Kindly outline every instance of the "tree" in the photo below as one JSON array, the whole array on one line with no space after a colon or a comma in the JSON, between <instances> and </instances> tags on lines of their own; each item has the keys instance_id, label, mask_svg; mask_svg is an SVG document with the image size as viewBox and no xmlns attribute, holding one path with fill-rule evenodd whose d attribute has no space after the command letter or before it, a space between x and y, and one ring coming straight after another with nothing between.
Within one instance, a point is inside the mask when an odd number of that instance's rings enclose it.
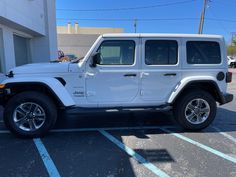
<instances>
[{"instance_id":1,"label":"tree","mask_svg":"<svg viewBox=\"0 0 236 177\"><path fill-rule=\"evenodd\" d=\"M229 46L227 50L227 54L230 56L232 56L236 57L236 46ZM236 40L235 43L236 45Z\"/></svg>"},{"instance_id":2,"label":"tree","mask_svg":"<svg viewBox=\"0 0 236 177\"><path fill-rule=\"evenodd\" d=\"M235 47L236 45L236 40L234 40L236 39L232 40L232 43Z\"/></svg>"}]
</instances>

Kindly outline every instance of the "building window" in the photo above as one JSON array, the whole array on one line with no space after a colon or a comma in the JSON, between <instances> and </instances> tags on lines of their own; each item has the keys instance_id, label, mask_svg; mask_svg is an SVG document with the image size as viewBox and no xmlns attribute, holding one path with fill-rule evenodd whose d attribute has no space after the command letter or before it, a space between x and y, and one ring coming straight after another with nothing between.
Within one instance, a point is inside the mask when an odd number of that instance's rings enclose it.
<instances>
[{"instance_id":1,"label":"building window","mask_svg":"<svg viewBox=\"0 0 236 177\"><path fill-rule=\"evenodd\" d=\"M217 64L221 63L221 56L220 47L218 42L200 41L188 41L187 44L187 60L188 64Z\"/></svg>"},{"instance_id":2,"label":"building window","mask_svg":"<svg viewBox=\"0 0 236 177\"><path fill-rule=\"evenodd\" d=\"M135 42L131 40L114 40L110 41L104 41L99 48L98 51L100 54L101 60L100 65L131 65L134 63L135 51Z\"/></svg>"},{"instance_id":3,"label":"building window","mask_svg":"<svg viewBox=\"0 0 236 177\"><path fill-rule=\"evenodd\" d=\"M15 58L16 66L18 66L30 63L30 53L29 44L29 40L30 39L26 38L16 35L14 35L14 44Z\"/></svg>"},{"instance_id":4,"label":"building window","mask_svg":"<svg viewBox=\"0 0 236 177\"><path fill-rule=\"evenodd\" d=\"M145 44L145 64L148 65L173 65L177 64L178 56L178 45L177 41L171 40L147 40Z\"/></svg>"}]
</instances>

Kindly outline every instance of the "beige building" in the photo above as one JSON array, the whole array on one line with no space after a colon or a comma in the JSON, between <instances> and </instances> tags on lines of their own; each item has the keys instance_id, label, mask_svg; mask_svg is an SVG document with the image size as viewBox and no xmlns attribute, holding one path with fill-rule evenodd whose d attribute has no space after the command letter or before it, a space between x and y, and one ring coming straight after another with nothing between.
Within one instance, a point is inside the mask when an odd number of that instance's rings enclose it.
<instances>
[{"instance_id":1,"label":"beige building","mask_svg":"<svg viewBox=\"0 0 236 177\"><path fill-rule=\"evenodd\" d=\"M90 27L80 27L78 23L76 23L73 25L70 23L68 23L67 26L57 26L57 28L58 50L62 50L65 54L66 55L74 55L77 57L83 57L87 52L98 37L99 35L107 33L122 33L125 31L121 28L110 28Z\"/></svg>"}]
</instances>

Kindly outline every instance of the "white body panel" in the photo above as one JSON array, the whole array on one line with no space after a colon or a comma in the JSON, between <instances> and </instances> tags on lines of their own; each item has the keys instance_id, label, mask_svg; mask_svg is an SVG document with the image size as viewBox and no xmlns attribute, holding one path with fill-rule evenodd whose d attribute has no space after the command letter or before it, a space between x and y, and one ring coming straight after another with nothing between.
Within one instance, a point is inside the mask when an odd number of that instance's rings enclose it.
<instances>
[{"instance_id":1,"label":"white body panel","mask_svg":"<svg viewBox=\"0 0 236 177\"><path fill-rule=\"evenodd\" d=\"M65 106L70 106L75 105L75 103L71 97L68 92L58 80L54 78L44 77L17 77L15 78L7 79L2 82L2 84L11 83L30 83L34 82L35 83L41 83L45 84L51 88L54 93L55 93Z\"/></svg>"},{"instance_id":2,"label":"white body panel","mask_svg":"<svg viewBox=\"0 0 236 177\"><path fill-rule=\"evenodd\" d=\"M97 67L90 67L89 61L86 65L85 79L86 81L86 98L89 103L97 103L99 107L115 106L118 104L120 105L131 102L135 99L137 95L139 90L138 85L139 87L139 63L140 59L139 50L135 50L135 60L134 64L130 66L122 65L97 65ZM125 77L125 74L136 74L136 77ZM139 40L137 39L133 39L138 49L139 44ZM99 46L103 40L100 40L98 45L96 45L95 52ZM122 38L119 40L127 40L127 38ZM110 38L109 40L114 40L114 38Z\"/></svg>"},{"instance_id":3,"label":"white body panel","mask_svg":"<svg viewBox=\"0 0 236 177\"><path fill-rule=\"evenodd\" d=\"M172 102L184 86L191 81L204 80L210 80L216 83L222 93L226 93L227 85L225 80L218 81L215 76L221 71L227 73L227 62L224 39L220 36L212 35L191 35L157 34L107 34L99 37L81 62L77 63L67 63L28 65L16 68L11 71L15 74L13 78L6 79L3 83L18 82L41 82L47 84L56 94L66 106L75 105L79 107L86 107L90 108L103 107L127 107L158 106ZM128 40L136 41L134 65L98 65L95 67L90 67L92 57L96 52L102 41L109 40ZM145 65L144 45L146 40L153 40L176 40L178 43L178 62L174 65ZM186 60L186 42L190 40L209 41L217 41L220 45L222 62L219 64L202 64L198 65L192 64L188 64ZM54 77L62 77L66 82L65 87ZM125 74L137 74L133 77L124 77ZM169 73L177 73L173 76L164 76Z\"/></svg>"},{"instance_id":4,"label":"white body panel","mask_svg":"<svg viewBox=\"0 0 236 177\"><path fill-rule=\"evenodd\" d=\"M180 70L181 64L180 62L177 62L177 64L171 65L146 65L144 60L145 56L145 42L149 40L176 40L178 43L178 53L181 54L181 46L181 40L177 38L168 38L162 37L157 38L153 37L151 38L147 37L149 38L142 38L142 61L141 59L142 65L141 86L141 99L148 101L155 101L159 103L165 103L168 98L169 95L175 87L175 86L181 79L181 74ZM172 73L177 75L167 75L165 74L170 74ZM177 57L182 59L181 55Z\"/></svg>"},{"instance_id":5,"label":"white body panel","mask_svg":"<svg viewBox=\"0 0 236 177\"><path fill-rule=\"evenodd\" d=\"M217 81L214 77L210 76L191 76L187 77L183 79L178 83L175 86L175 87L171 93L170 91L171 95L169 97L167 102L170 103L172 103L176 97L181 91L189 82L196 81L213 81L217 83Z\"/></svg>"}]
</instances>

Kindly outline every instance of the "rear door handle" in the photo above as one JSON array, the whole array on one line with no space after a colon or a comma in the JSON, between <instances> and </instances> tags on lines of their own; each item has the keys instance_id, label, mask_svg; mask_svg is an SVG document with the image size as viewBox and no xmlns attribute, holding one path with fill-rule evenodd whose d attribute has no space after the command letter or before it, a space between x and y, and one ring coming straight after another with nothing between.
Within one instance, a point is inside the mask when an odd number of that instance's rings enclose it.
<instances>
[{"instance_id":1,"label":"rear door handle","mask_svg":"<svg viewBox=\"0 0 236 177\"><path fill-rule=\"evenodd\" d=\"M134 73L128 73L123 75L125 76L123 77L136 77L138 75Z\"/></svg>"},{"instance_id":2,"label":"rear door handle","mask_svg":"<svg viewBox=\"0 0 236 177\"><path fill-rule=\"evenodd\" d=\"M176 73L165 73L164 76L176 76Z\"/></svg>"}]
</instances>

